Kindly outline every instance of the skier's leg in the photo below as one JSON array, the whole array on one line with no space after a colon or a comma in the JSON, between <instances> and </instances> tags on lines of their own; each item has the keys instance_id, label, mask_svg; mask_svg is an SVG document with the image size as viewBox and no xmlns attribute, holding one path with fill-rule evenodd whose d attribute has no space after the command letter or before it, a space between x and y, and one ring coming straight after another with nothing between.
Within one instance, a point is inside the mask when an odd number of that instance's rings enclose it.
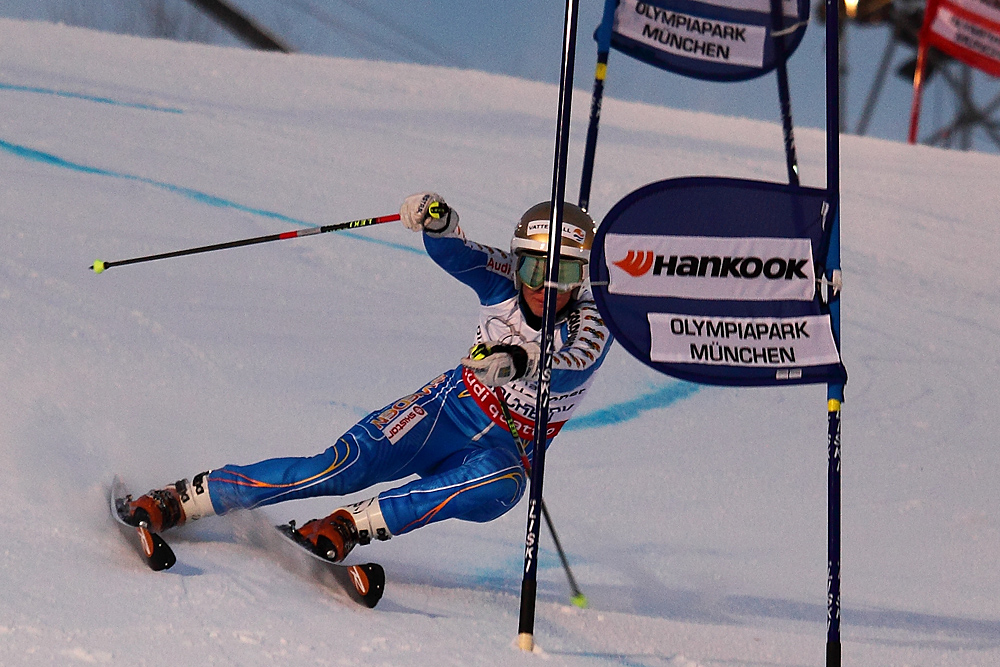
<instances>
[{"instance_id":1,"label":"skier's leg","mask_svg":"<svg viewBox=\"0 0 1000 667\"><path fill-rule=\"evenodd\" d=\"M505 448L469 448L438 464L435 472L402 487L384 492L378 496L337 510L327 517L310 521L298 529L298 533L318 554L336 561L343 560L356 544L367 544L373 539L386 540L432 522L453 518L479 522L495 519L513 507L523 494L525 484L524 473L517 456Z\"/></svg>"},{"instance_id":2,"label":"skier's leg","mask_svg":"<svg viewBox=\"0 0 1000 667\"><path fill-rule=\"evenodd\" d=\"M155 533L183 524L188 520L193 520L214 514L215 512L208 494L205 479L208 473L200 473L193 478L193 482L183 479L159 489L154 489L128 503L128 515L123 517L126 522L137 526L144 522Z\"/></svg>"},{"instance_id":3,"label":"skier's leg","mask_svg":"<svg viewBox=\"0 0 1000 667\"><path fill-rule=\"evenodd\" d=\"M250 509L289 500L325 495L345 495L367 487L379 455L379 442L355 433L353 429L342 436L335 444L316 456L274 458L243 466L229 465L210 471L208 484L214 509L217 514L224 514L236 509Z\"/></svg>"},{"instance_id":4,"label":"skier's leg","mask_svg":"<svg viewBox=\"0 0 1000 667\"><path fill-rule=\"evenodd\" d=\"M460 374L442 374L416 392L400 399L360 421L324 452L316 456L275 458L244 466L228 465L149 492L132 502L131 517L136 521L146 521L158 531L209 515L262 506L293 499L325 495L346 495L381 482L397 480L418 472L436 458L447 457L452 450L425 448L440 415L444 397L461 383Z\"/></svg>"},{"instance_id":5,"label":"skier's leg","mask_svg":"<svg viewBox=\"0 0 1000 667\"><path fill-rule=\"evenodd\" d=\"M348 495L378 483L401 479L419 471L428 457L449 455L449 451L437 454L425 447L440 418L444 397L458 380L446 374L436 378L418 391L402 398L360 420L327 450L315 456L275 458L244 466L230 465L211 471L208 482L213 508L219 515L236 509L255 508L289 500L330 495Z\"/></svg>"},{"instance_id":6,"label":"skier's leg","mask_svg":"<svg viewBox=\"0 0 1000 667\"><path fill-rule=\"evenodd\" d=\"M318 554L340 561L356 544L367 544L373 539L385 540L431 522L451 518L482 522L494 519L514 506L524 492L524 474L508 433L485 429L469 437L465 423L460 427L446 410L441 410L426 434L415 429L400 436L393 447L407 452L406 471L417 474L421 479L355 504L339 508L327 517L307 522L297 531Z\"/></svg>"},{"instance_id":7,"label":"skier's leg","mask_svg":"<svg viewBox=\"0 0 1000 667\"><path fill-rule=\"evenodd\" d=\"M477 522L487 522L500 516L515 506L525 491L525 474L518 458L509 448L470 448L458 453L439 467L434 473L398 488L382 492L378 497L379 506L389 531L394 535L403 534L433 522L454 518Z\"/></svg>"}]
</instances>

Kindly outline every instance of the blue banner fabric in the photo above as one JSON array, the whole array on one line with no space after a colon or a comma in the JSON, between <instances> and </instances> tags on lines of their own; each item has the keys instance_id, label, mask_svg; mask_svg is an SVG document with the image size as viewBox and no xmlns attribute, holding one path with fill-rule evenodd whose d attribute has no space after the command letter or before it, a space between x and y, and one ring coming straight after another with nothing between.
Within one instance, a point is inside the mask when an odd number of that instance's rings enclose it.
<instances>
[{"instance_id":1,"label":"blue banner fabric","mask_svg":"<svg viewBox=\"0 0 1000 667\"><path fill-rule=\"evenodd\" d=\"M629 353L659 371L686 380L710 384L756 386L847 381L828 311L817 286L829 243L830 228L825 190L766 182L708 177L691 177L654 182L628 195L612 208L598 229L590 266L590 276L597 305L611 331Z\"/></svg>"},{"instance_id":2,"label":"blue banner fabric","mask_svg":"<svg viewBox=\"0 0 1000 667\"><path fill-rule=\"evenodd\" d=\"M609 46L650 65L693 78L718 81L740 81L754 78L772 71L778 64L778 52L785 60L795 51L805 31L809 14L809 0L776 0L773 9L771 0L715 0L698 2L691 0L606 0L604 19L595 36L599 43L599 50L606 50ZM775 36L784 36L782 48L775 49Z\"/></svg>"}]
</instances>

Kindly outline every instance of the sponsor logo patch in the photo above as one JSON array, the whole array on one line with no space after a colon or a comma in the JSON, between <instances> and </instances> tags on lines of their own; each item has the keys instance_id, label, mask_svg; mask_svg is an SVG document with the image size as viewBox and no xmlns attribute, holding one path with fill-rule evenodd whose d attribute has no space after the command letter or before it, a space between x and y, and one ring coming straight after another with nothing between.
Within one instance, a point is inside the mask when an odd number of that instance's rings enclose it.
<instances>
[{"instance_id":1,"label":"sponsor logo patch","mask_svg":"<svg viewBox=\"0 0 1000 667\"><path fill-rule=\"evenodd\" d=\"M651 251L644 251L628 250L625 258L621 260L614 262L614 265L620 268L633 277L639 277L649 272L653 265L655 254Z\"/></svg>"},{"instance_id":2,"label":"sponsor logo patch","mask_svg":"<svg viewBox=\"0 0 1000 667\"><path fill-rule=\"evenodd\" d=\"M390 443L395 444L401 438L427 415L427 411L419 405L412 405L410 408L402 412L392 421L384 427L383 433Z\"/></svg>"},{"instance_id":3,"label":"sponsor logo patch","mask_svg":"<svg viewBox=\"0 0 1000 667\"><path fill-rule=\"evenodd\" d=\"M721 300L812 300L815 295L815 277L810 240L797 238L746 238L620 235L608 234L605 244L610 276L609 292L616 294Z\"/></svg>"},{"instance_id":4,"label":"sponsor logo patch","mask_svg":"<svg viewBox=\"0 0 1000 667\"><path fill-rule=\"evenodd\" d=\"M385 430L388 424L392 423L397 417L401 413L405 411L419 400L432 394L433 390L445 383L447 380L447 374L442 374L429 383L419 391L398 400L381 413L371 420L372 424L381 430Z\"/></svg>"},{"instance_id":5,"label":"sponsor logo patch","mask_svg":"<svg viewBox=\"0 0 1000 667\"><path fill-rule=\"evenodd\" d=\"M578 244L583 244L586 238L586 232L582 228L563 221L562 228L562 237ZM543 235L548 235L549 231L549 220L539 220L528 223L526 230L528 236Z\"/></svg>"}]
</instances>

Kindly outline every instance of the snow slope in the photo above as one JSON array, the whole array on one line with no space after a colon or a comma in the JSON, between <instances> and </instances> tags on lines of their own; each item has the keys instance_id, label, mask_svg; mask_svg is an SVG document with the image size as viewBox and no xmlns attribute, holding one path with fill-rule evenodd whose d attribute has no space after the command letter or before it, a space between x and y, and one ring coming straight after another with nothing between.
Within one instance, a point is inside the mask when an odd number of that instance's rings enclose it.
<instances>
[{"instance_id":1,"label":"snow slope","mask_svg":"<svg viewBox=\"0 0 1000 667\"><path fill-rule=\"evenodd\" d=\"M111 527L104 493L116 470L142 490L225 463L318 452L361 416L452 366L471 343L477 300L427 259L416 236L395 225L109 270L96 277L90 263L395 212L405 194L433 187L458 209L470 237L505 246L517 215L550 192L556 88L473 71L253 52L110 35L42 23L0 21L0 448L1 484L0 664L457 665L801 666L822 664L825 638L826 492L825 388L725 389L680 384L613 350L588 401L547 457L546 500L591 606L570 607L564 576L545 536L539 577L538 656L515 650L524 506L487 526L448 522L358 552L384 563L392 582L375 611L354 608L243 540L259 523L328 513L337 500L300 501L251 515L206 520L172 534L180 563L167 574L149 573ZM847 137L843 139L844 346L850 379L844 413L843 661L849 665L994 665L1000 663L1000 492L994 479L1000 460L992 426L1000 385L999 158ZM598 219L624 194L655 179L697 174L784 179L780 126L606 100L591 208ZM805 129L796 133L804 181L825 184L823 134ZM575 192L589 95L577 91L569 193Z\"/></svg>"}]
</instances>

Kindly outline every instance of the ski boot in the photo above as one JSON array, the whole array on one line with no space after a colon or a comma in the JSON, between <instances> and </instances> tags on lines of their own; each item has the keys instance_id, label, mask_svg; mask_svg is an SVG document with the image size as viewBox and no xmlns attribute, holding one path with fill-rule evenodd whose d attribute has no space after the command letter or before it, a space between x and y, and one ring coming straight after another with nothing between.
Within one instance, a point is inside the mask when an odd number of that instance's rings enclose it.
<instances>
[{"instance_id":1,"label":"ski boot","mask_svg":"<svg viewBox=\"0 0 1000 667\"><path fill-rule=\"evenodd\" d=\"M296 531L300 539L308 544L314 553L334 562L342 562L355 546L369 544L372 539L387 540L392 537L379 508L378 498L373 498L337 510L325 518L311 520Z\"/></svg>"},{"instance_id":2,"label":"ski boot","mask_svg":"<svg viewBox=\"0 0 1000 667\"><path fill-rule=\"evenodd\" d=\"M137 526L144 522L151 532L157 533L215 513L207 491L207 472L195 476L193 484L185 478L161 489L154 489L141 496L130 501L122 510L123 519L129 524Z\"/></svg>"}]
</instances>

